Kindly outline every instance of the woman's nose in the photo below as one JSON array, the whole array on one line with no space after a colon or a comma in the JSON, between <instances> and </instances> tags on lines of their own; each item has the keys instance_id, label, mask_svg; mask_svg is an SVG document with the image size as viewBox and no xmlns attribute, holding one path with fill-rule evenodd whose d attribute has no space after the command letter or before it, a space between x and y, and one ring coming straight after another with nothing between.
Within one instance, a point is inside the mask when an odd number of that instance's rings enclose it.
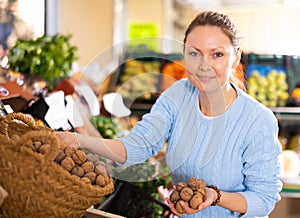
<instances>
[{"instance_id":1,"label":"woman's nose","mask_svg":"<svg viewBox=\"0 0 300 218\"><path fill-rule=\"evenodd\" d=\"M211 69L211 64L209 62L207 58L203 57L201 57L200 61L199 59L198 68L202 71L207 71Z\"/></svg>"}]
</instances>

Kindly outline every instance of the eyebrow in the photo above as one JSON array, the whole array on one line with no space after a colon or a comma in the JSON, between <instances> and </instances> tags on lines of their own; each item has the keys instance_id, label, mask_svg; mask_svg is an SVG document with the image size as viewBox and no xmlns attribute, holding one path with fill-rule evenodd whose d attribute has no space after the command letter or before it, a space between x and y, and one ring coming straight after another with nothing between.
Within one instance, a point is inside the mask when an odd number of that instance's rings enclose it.
<instances>
[{"instance_id":1,"label":"eyebrow","mask_svg":"<svg viewBox=\"0 0 300 218\"><path fill-rule=\"evenodd\" d=\"M197 51L201 53L202 54L201 50L193 46L188 45L185 47L189 47L192 48ZM222 49L226 50L225 47L215 47L217 48L212 48L213 52L214 51L218 49Z\"/></svg>"}]
</instances>

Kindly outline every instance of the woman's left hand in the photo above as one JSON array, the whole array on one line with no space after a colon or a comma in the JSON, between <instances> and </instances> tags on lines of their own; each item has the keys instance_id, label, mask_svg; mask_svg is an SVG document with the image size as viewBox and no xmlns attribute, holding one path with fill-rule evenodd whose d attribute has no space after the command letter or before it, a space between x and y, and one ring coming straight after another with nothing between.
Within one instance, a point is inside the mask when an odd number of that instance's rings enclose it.
<instances>
[{"instance_id":1,"label":"woman's left hand","mask_svg":"<svg viewBox=\"0 0 300 218\"><path fill-rule=\"evenodd\" d=\"M210 188L206 187L205 186L205 190L206 194L203 202L199 205L198 209L201 210L202 210L212 205L213 201L214 203L217 198L217 194L216 191Z\"/></svg>"}]
</instances>

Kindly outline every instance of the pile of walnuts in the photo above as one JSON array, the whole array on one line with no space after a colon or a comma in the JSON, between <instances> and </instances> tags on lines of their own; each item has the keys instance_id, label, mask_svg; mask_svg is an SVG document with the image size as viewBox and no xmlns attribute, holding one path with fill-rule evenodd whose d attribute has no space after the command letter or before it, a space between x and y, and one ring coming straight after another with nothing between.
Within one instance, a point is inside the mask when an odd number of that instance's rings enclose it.
<instances>
[{"instance_id":1,"label":"pile of walnuts","mask_svg":"<svg viewBox=\"0 0 300 218\"><path fill-rule=\"evenodd\" d=\"M78 176L81 180L87 184L90 184L96 187L104 187L111 182L111 181L106 164L94 155L89 153L85 153L83 150L68 146L64 143L60 143L60 147L57 153L55 158L55 162L60 165L72 175ZM27 141L25 145L30 148L35 152L43 154L47 154L50 150L51 146L51 142L46 138L40 137L35 138ZM18 141L19 135L12 135L11 138Z\"/></svg>"},{"instance_id":2,"label":"pile of walnuts","mask_svg":"<svg viewBox=\"0 0 300 218\"><path fill-rule=\"evenodd\" d=\"M176 211L180 214L184 214L185 213L180 203L181 202L182 202L186 205L194 209L198 209L199 205L203 202L206 194L205 189L206 183L203 179L199 179L193 177L189 179L188 183L184 182L180 182L176 185L176 189L170 194L170 198L171 202L175 204Z\"/></svg>"}]
</instances>

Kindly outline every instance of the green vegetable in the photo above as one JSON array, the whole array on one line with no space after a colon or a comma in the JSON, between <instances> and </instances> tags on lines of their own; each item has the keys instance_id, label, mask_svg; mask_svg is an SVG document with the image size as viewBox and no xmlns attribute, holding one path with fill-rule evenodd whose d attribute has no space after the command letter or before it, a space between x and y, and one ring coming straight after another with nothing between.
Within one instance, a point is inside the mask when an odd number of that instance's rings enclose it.
<instances>
[{"instance_id":1,"label":"green vegetable","mask_svg":"<svg viewBox=\"0 0 300 218\"><path fill-rule=\"evenodd\" d=\"M95 116L91 118L91 122L98 131L103 138L107 138L112 139L114 138L124 129L120 121L116 118L107 117L103 116Z\"/></svg>"},{"instance_id":2,"label":"green vegetable","mask_svg":"<svg viewBox=\"0 0 300 218\"><path fill-rule=\"evenodd\" d=\"M48 35L45 35L34 40L25 40L19 39L14 46L10 51L8 56L9 60L8 64L10 69L22 73L26 73L32 75L37 75L44 79L48 82L50 90L56 85L56 83L60 80L68 77L68 74L72 67L73 62L78 59L77 52L77 47L70 45L71 35L59 35L57 34L52 36Z\"/></svg>"}]
</instances>

